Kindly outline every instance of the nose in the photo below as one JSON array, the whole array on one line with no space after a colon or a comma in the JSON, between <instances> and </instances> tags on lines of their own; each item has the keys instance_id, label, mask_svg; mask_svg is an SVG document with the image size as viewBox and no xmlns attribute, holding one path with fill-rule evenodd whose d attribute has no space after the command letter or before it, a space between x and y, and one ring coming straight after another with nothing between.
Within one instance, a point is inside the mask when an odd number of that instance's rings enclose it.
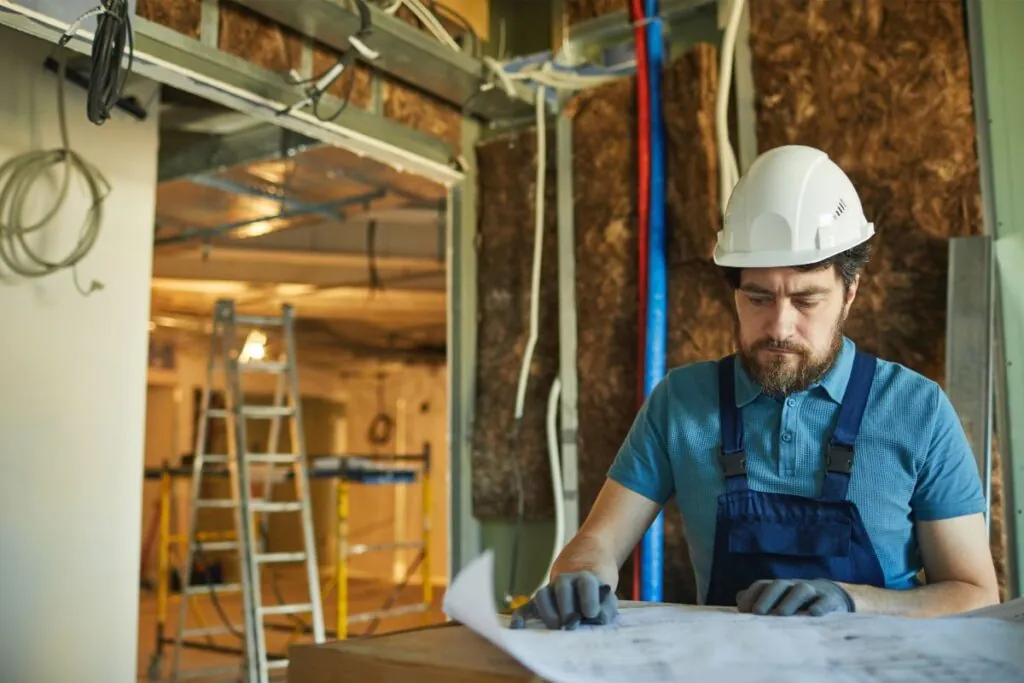
<instances>
[{"instance_id":1,"label":"nose","mask_svg":"<svg viewBox=\"0 0 1024 683\"><path fill-rule=\"evenodd\" d=\"M784 299L780 299L776 304L772 310L768 322L766 332L772 339L783 341L789 339L794 333L797 317L795 308Z\"/></svg>"}]
</instances>

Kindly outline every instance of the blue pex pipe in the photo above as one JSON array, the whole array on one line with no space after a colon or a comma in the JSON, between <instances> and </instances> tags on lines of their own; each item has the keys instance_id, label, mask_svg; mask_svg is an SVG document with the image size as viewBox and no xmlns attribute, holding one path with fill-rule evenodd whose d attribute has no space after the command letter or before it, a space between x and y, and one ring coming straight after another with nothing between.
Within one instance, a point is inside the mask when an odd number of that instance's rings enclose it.
<instances>
[{"instance_id":1,"label":"blue pex pipe","mask_svg":"<svg viewBox=\"0 0 1024 683\"><path fill-rule=\"evenodd\" d=\"M648 397L666 373L667 318L666 311L667 287L665 207L665 159L661 84L664 56L662 28L658 15L658 0L644 0L646 18L653 19L646 27L648 52L648 87L650 94L650 195L648 245L648 270L647 323L644 386L644 395ZM644 534L641 546L641 581L640 600L658 602L663 601L664 545L664 520L662 511Z\"/></svg>"}]
</instances>

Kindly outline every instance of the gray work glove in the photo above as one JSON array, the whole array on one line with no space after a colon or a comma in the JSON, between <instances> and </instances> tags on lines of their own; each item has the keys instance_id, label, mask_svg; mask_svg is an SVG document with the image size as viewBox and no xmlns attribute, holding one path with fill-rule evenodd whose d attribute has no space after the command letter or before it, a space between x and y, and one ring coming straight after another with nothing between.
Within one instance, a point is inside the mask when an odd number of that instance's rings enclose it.
<instances>
[{"instance_id":1,"label":"gray work glove","mask_svg":"<svg viewBox=\"0 0 1024 683\"><path fill-rule=\"evenodd\" d=\"M757 581L737 595L738 612L765 615L791 616L803 611L812 616L821 616L835 612L854 612L854 604L850 595L834 582L820 579L812 580L803 580L778 579Z\"/></svg>"},{"instance_id":2,"label":"gray work glove","mask_svg":"<svg viewBox=\"0 0 1024 683\"><path fill-rule=\"evenodd\" d=\"M558 574L552 582L537 591L531 600L514 611L509 628L518 629L524 628L530 619L539 618L548 629L559 629L574 630L579 624L602 625L610 624L617 613L617 598L608 585L602 585L595 574L586 571Z\"/></svg>"}]
</instances>

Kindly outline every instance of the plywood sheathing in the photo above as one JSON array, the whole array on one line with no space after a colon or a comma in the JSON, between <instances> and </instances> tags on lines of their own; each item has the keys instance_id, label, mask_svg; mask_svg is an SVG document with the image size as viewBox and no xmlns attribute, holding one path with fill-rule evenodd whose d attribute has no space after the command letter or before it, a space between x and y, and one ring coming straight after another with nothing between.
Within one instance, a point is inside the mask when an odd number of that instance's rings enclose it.
<instances>
[{"instance_id":1,"label":"plywood sheathing","mask_svg":"<svg viewBox=\"0 0 1024 683\"><path fill-rule=\"evenodd\" d=\"M221 51L243 59L271 71L281 74L283 79L290 69L298 69L300 65L303 38L300 34L278 25L266 18L243 7L222 1L219 6L219 25L218 46Z\"/></svg>"},{"instance_id":2,"label":"plywood sheathing","mask_svg":"<svg viewBox=\"0 0 1024 683\"><path fill-rule=\"evenodd\" d=\"M202 0L138 0L136 8L136 14L144 19L169 28L192 38L198 38L200 33Z\"/></svg>"},{"instance_id":3,"label":"plywood sheathing","mask_svg":"<svg viewBox=\"0 0 1024 683\"><path fill-rule=\"evenodd\" d=\"M570 24L576 23L601 16L609 13L623 10L627 8L628 3L623 0L566 0L565 7L567 18Z\"/></svg>"},{"instance_id":4,"label":"plywood sheathing","mask_svg":"<svg viewBox=\"0 0 1024 683\"><path fill-rule=\"evenodd\" d=\"M222 0L219 4L219 27L218 46L220 50L277 73L284 79L290 69L300 70L302 49L306 39L301 35L241 6ZM461 110L386 76L381 76L381 101L383 116L458 147L461 141ZM192 38L201 38L201 0L139 0L137 12L139 16L177 31ZM349 106L369 108L373 99L370 70L358 63L328 88L330 94L341 99L350 88L351 97ZM340 54L331 48L317 44L313 46L313 75L322 74L336 62ZM325 106L321 111L321 116L328 117L336 111Z\"/></svg>"},{"instance_id":5,"label":"plywood sheathing","mask_svg":"<svg viewBox=\"0 0 1024 683\"><path fill-rule=\"evenodd\" d=\"M850 317L847 333L864 349L906 365L938 381L943 381L948 238L980 234L982 224L969 58L961 0L801 0L752 0L750 4L752 57L757 105L757 140L762 150L788 143L808 144L825 150L850 175L877 230L873 256ZM994 551L1001 580L1005 584L1005 546L999 544L1002 532L994 526ZM993 495L993 521L1002 524L1002 496ZM1000 490L1002 477L994 471L993 490Z\"/></svg>"},{"instance_id":6,"label":"plywood sheathing","mask_svg":"<svg viewBox=\"0 0 1024 683\"><path fill-rule=\"evenodd\" d=\"M479 187L478 280L478 357L472 457L473 513L480 519L515 519L517 507L515 464L518 459L525 495L526 519L551 519L553 508L545 433L547 398L558 369L558 335L556 177L553 136L549 134L547 164L538 337L530 367L522 420L515 445L510 442L519 372L528 341L535 223L534 210L536 186L537 148L535 131L531 130L484 142L477 150Z\"/></svg>"},{"instance_id":7,"label":"plywood sheathing","mask_svg":"<svg viewBox=\"0 0 1024 683\"><path fill-rule=\"evenodd\" d=\"M431 136L449 143L457 150L461 149L462 122L461 111L437 99L390 79L384 82L383 91L383 110L385 116Z\"/></svg>"}]
</instances>

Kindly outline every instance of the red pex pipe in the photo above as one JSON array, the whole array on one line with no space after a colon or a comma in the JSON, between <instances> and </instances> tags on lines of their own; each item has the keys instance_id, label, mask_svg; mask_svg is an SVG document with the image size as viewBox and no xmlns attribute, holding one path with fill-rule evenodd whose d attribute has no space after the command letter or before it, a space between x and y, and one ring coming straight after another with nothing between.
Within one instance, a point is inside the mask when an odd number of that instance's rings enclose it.
<instances>
[{"instance_id":1,"label":"red pex pipe","mask_svg":"<svg viewBox=\"0 0 1024 683\"><path fill-rule=\"evenodd\" d=\"M646 315L648 267L648 242L650 187L650 143L648 69L646 27L642 0L630 0L630 15L635 33L637 118L638 226L638 291L637 404L638 410L642 405L644 398L644 386ZM640 553L638 544L633 551L632 600L638 600L640 592Z\"/></svg>"}]
</instances>

